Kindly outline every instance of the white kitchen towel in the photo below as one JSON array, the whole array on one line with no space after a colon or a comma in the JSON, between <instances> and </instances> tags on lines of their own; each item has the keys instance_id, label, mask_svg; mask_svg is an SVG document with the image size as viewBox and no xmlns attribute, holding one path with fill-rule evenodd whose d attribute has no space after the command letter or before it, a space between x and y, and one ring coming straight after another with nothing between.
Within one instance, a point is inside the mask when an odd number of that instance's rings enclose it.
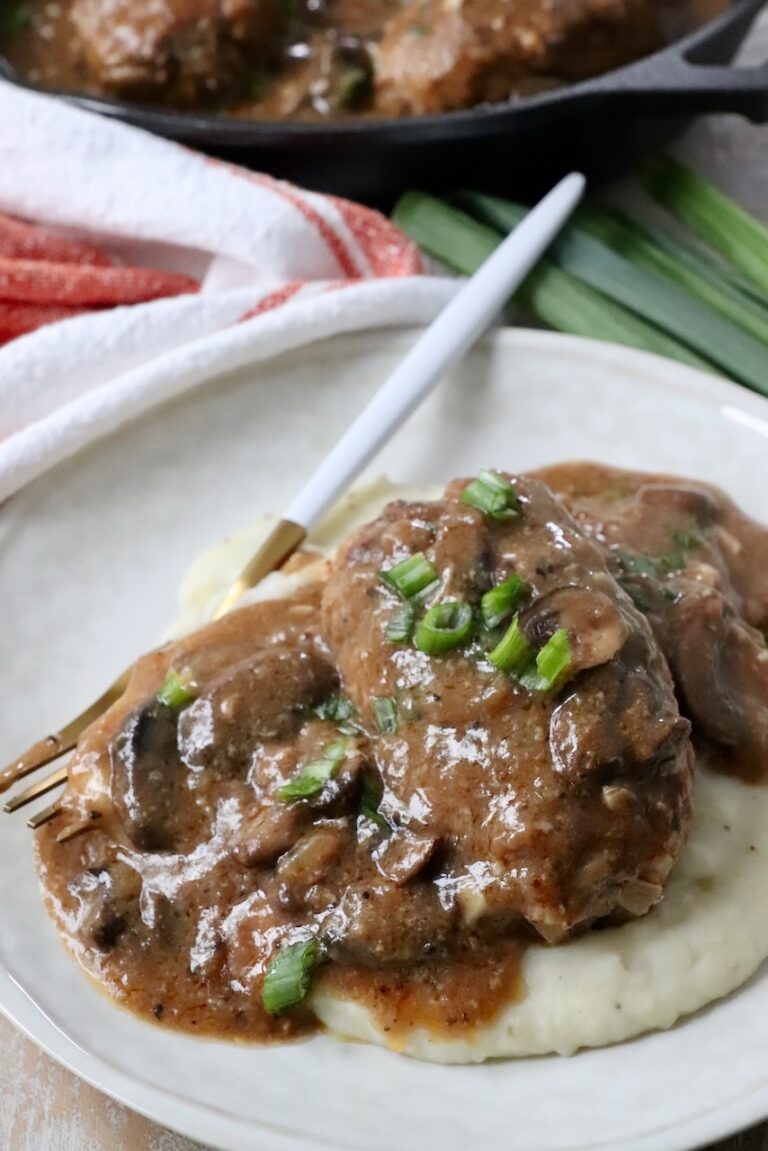
<instances>
[{"instance_id":1,"label":"white kitchen towel","mask_svg":"<svg viewBox=\"0 0 768 1151\"><path fill-rule=\"evenodd\" d=\"M0 501L91 441L167 399L223 373L340 332L430 321L456 291L456 281L425 275L417 249L384 217L357 204L304 191L285 183L218 162L144 132L0 81L0 211L53 227L68 236L98 244L118 260L189 274L202 280L201 292L85 314L48 325L0 347Z\"/></svg>"}]
</instances>

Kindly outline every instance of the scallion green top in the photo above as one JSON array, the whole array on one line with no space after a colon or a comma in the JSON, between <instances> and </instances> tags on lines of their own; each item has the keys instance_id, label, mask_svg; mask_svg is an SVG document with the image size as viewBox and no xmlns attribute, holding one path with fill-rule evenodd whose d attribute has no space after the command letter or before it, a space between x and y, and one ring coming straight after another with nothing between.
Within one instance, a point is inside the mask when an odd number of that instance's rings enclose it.
<instances>
[{"instance_id":1,"label":"scallion green top","mask_svg":"<svg viewBox=\"0 0 768 1151\"><path fill-rule=\"evenodd\" d=\"M168 672L162 685L157 694L158 701L175 711L180 711L196 698L196 689L191 671L187 667L179 673L172 667Z\"/></svg>"},{"instance_id":2,"label":"scallion green top","mask_svg":"<svg viewBox=\"0 0 768 1151\"><path fill-rule=\"evenodd\" d=\"M520 505L515 489L509 480L494 471L482 471L477 479L470 482L463 490L461 496L462 502L479 510L491 520L500 521L508 521L518 518L520 514Z\"/></svg>"},{"instance_id":3,"label":"scallion green top","mask_svg":"<svg viewBox=\"0 0 768 1151\"><path fill-rule=\"evenodd\" d=\"M393 567L379 572L379 579L405 600L410 600L424 591L438 579L438 573L421 552L410 556Z\"/></svg>"},{"instance_id":4,"label":"scallion green top","mask_svg":"<svg viewBox=\"0 0 768 1151\"><path fill-rule=\"evenodd\" d=\"M463 601L447 600L430 608L416 626L414 641L416 647L426 654L432 656L444 654L466 643L471 636L473 624L473 616L471 606Z\"/></svg>"},{"instance_id":5,"label":"scallion green top","mask_svg":"<svg viewBox=\"0 0 768 1151\"><path fill-rule=\"evenodd\" d=\"M324 747L321 757L304 765L292 778L277 791L276 796L279 801L286 802L313 797L321 791L325 784L334 778L347 754L350 739L343 739Z\"/></svg>"},{"instance_id":6,"label":"scallion green top","mask_svg":"<svg viewBox=\"0 0 768 1151\"><path fill-rule=\"evenodd\" d=\"M484 624L489 629L497 627L511 615L526 590L526 584L518 574L513 575L494 587L484 594L481 600L481 612Z\"/></svg>"},{"instance_id":7,"label":"scallion green top","mask_svg":"<svg viewBox=\"0 0 768 1151\"><path fill-rule=\"evenodd\" d=\"M383 734L393 734L397 732L398 726L398 721L396 704L394 699L390 697L381 697L373 699L372 708L377 728Z\"/></svg>"},{"instance_id":8,"label":"scallion green top","mask_svg":"<svg viewBox=\"0 0 768 1151\"><path fill-rule=\"evenodd\" d=\"M530 668L521 678L523 685L534 691L551 691L561 680L572 664L572 654L568 634L565 628L559 628L536 655L535 667Z\"/></svg>"},{"instance_id":9,"label":"scallion green top","mask_svg":"<svg viewBox=\"0 0 768 1151\"><path fill-rule=\"evenodd\" d=\"M507 674L521 674L533 659L533 651L520 628L518 616L515 616L498 645L489 652L488 657L489 662L499 670Z\"/></svg>"},{"instance_id":10,"label":"scallion green top","mask_svg":"<svg viewBox=\"0 0 768 1151\"><path fill-rule=\"evenodd\" d=\"M262 1001L267 1012L272 1015L278 1015L302 1001L310 990L312 973L320 958L320 949L317 940L311 939L283 946L269 964L262 989Z\"/></svg>"}]
</instances>

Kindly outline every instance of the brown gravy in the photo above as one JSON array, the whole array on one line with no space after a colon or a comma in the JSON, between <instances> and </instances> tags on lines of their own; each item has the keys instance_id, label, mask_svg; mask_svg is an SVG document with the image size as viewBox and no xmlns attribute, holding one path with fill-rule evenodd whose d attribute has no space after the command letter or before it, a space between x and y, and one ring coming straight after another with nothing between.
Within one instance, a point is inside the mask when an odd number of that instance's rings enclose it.
<instances>
[{"instance_id":1,"label":"brown gravy","mask_svg":"<svg viewBox=\"0 0 768 1151\"><path fill-rule=\"evenodd\" d=\"M362 967L333 967L321 977L323 988L351 1001L362 1003L371 1013L392 1047L396 1048L398 1039L407 1037L412 1031L423 1029L434 1039L471 1038L473 1032L492 1021L502 1010L523 998L525 989L521 963L527 943L521 938L456 959L439 961L409 970L376 972Z\"/></svg>"},{"instance_id":2,"label":"brown gravy","mask_svg":"<svg viewBox=\"0 0 768 1151\"><path fill-rule=\"evenodd\" d=\"M262 1001L266 977L284 948L315 939L321 952L313 977L324 987L365 1005L394 1046L416 1027L447 1039L470 1035L525 993L520 960L530 942L558 944L576 933L646 913L657 900L686 839L694 762L689 731L723 769L762 780L768 760L768 533L707 485L586 465L562 465L542 472L548 486L525 475L505 480L509 514L494 518L465 499L469 481L455 481L439 501L391 504L341 546L321 578L285 600L250 605L138 661L126 695L84 734L72 762L61 815L36 834L38 869L49 909L74 955L115 1000L160 1025L237 1040L287 1040L316 1030L309 999L270 1015ZM512 618L488 624L483 597L517 577L516 627L533 658L558 634L568 634L569 662L548 688L491 659ZM421 555L429 581L413 600L409 635L390 637L404 602L380 574ZM472 626L447 650L419 647L432 604L471 607Z\"/></svg>"},{"instance_id":3,"label":"brown gravy","mask_svg":"<svg viewBox=\"0 0 768 1151\"><path fill-rule=\"evenodd\" d=\"M289 5L280 0L244 0L230 4L236 13L228 17L217 0L24 0L7 4L0 25L0 50L20 76L38 88L223 113L247 119L322 120L353 117L418 115L530 95L618 67L709 21L725 9L728 0L557 0L545 6L536 0L465 0L451 8L440 0L299 0Z\"/></svg>"}]
</instances>

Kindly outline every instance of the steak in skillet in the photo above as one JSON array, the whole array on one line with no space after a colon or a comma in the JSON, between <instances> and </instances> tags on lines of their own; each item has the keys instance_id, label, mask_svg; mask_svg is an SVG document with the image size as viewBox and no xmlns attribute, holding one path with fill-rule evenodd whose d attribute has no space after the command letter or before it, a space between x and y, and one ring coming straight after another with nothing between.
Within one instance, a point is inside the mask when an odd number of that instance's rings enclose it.
<instances>
[{"instance_id":1,"label":"steak in skillet","mask_svg":"<svg viewBox=\"0 0 768 1151\"><path fill-rule=\"evenodd\" d=\"M107 90L169 103L194 104L235 91L247 67L268 56L284 26L286 6L279 0L74 0L70 14L89 68Z\"/></svg>"}]
</instances>

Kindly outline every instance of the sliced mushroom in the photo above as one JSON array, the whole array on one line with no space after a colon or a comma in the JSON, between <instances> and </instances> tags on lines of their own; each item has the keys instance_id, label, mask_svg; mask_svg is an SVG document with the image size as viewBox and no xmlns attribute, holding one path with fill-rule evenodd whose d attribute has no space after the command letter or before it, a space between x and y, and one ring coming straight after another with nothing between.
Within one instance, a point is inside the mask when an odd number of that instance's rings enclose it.
<instances>
[{"instance_id":1,"label":"sliced mushroom","mask_svg":"<svg viewBox=\"0 0 768 1151\"><path fill-rule=\"evenodd\" d=\"M539 599L521 616L520 625L526 637L533 647L539 648L560 628L565 628L568 634L572 657L571 674L608 663L620 652L629 634L628 626L615 602L602 592L576 587L563 587Z\"/></svg>"},{"instance_id":2,"label":"sliced mushroom","mask_svg":"<svg viewBox=\"0 0 768 1151\"><path fill-rule=\"evenodd\" d=\"M323 936L330 958L372 966L417 962L443 945L457 926L459 913L456 904L445 908L441 903L434 885L418 882L402 888L385 881L372 885L353 884L346 890L340 902L323 921Z\"/></svg>"},{"instance_id":3,"label":"sliced mushroom","mask_svg":"<svg viewBox=\"0 0 768 1151\"><path fill-rule=\"evenodd\" d=\"M249 867L270 864L290 849L298 839L307 825L310 816L305 804L278 804L264 809L246 819L239 830L233 853L238 861Z\"/></svg>"},{"instance_id":4,"label":"sliced mushroom","mask_svg":"<svg viewBox=\"0 0 768 1151\"><path fill-rule=\"evenodd\" d=\"M704 488L682 482L673 485L661 484L648 484L642 487L638 493L639 501L646 506L659 507L662 518L667 519L674 514L688 521L692 526L705 527L715 523L721 514L716 498Z\"/></svg>"},{"instance_id":5,"label":"sliced mushroom","mask_svg":"<svg viewBox=\"0 0 768 1151\"><path fill-rule=\"evenodd\" d=\"M690 714L701 731L714 743L730 751L736 769L748 775L755 771L763 770L768 759L768 663L765 645L759 633L742 622L720 594L686 595L678 604L671 620L667 644L672 669Z\"/></svg>"},{"instance_id":6,"label":"sliced mushroom","mask_svg":"<svg viewBox=\"0 0 768 1151\"><path fill-rule=\"evenodd\" d=\"M84 935L98 950L106 952L112 949L135 917L141 886L140 876L126 864L115 861L106 866L92 869L84 873L77 885L77 891L83 902L83 912L80 926Z\"/></svg>"},{"instance_id":7,"label":"sliced mushroom","mask_svg":"<svg viewBox=\"0 0 768 1151\"><path fill-rule=\"evenodd\" d=\"M308 801L311 807L328 815L340 815L349 810L350 806L356 803L363 780L363 775L366 765L365 757L359 749L351 749L342 763L335 777L327 782L319 793Z\"/></svg>"},{"instance_id":8,"label":"sliced mushroom","mask_svg":"<svg viewBox=\"0 0 768 1151\"><path fill-rule=\"evenodd\" d=\"M344 851L349 841L349 830L345 820L338 820L317 826L295 844L279 861L277 868L277 878L285 890L286 901L292 906L303 901L309 888L325 879Z\"/></svg>"},{"instance_id":9,"label":"sliced mushroom","mask_svg":"<svg viewBox=\"0 0 768 1151\"><path fill-rule=\"evenodd\" d=\"M563 775L583 779L598 772L606 786L614 783L615 767L623 763L662 763L671 757L675 759L682 744L689 739L690 724L668 706L664 707L664 698L652 677L641 668L624 666L623 660L616 666L598 668L591 672L593 690L587 695L574 690L553 711L549 726L549 742L554 768ZM609 796L616 800L619 793L608 791ZM611 809L610 798L605 804Z\"/></svg>"},{"instance_id":10,"label":"sliced mushroom","mask_svg":"<svg viewBox=\"0 0 768 1151\"><path fill-rule=\"evenodd\" d=\"M224 776L243 774L250 765L255 747L265 741L289 738L297 732L308 708L319 702L337 686L336 675L332 666L311 649L297 651L293 648L275 647L261 651L253 658L226 671L182 714L179 724L179 747L184 762L193 770L213 770Z\"/></svg>"},{"instance_id":11,"label":"sliced mushroom","mask_svg":"<svg viewBox=\"0 0 768 1151\"><path fill-rule=\"evenodd\" d=\"M177 752L177 715L171 708L156 700L131 714L111 748L111 776L112 798L127 834L134 846L143 850L161 851L172 849L179 831L181 789L185 773Z\"/></svg>"},{"instance_id":12,"label":"sliced mushroom","mask_svg":"<svg viewBox=\"0 0 768 1151\"><path fill-rule=\"evenodd\" d=\"M398 886L402 886L421 872L435 854L439 841L437 837L417 833L404 828L397 830L380 845L373 854L374 862L383 876Z\"/></svg>"}]
</instances>

